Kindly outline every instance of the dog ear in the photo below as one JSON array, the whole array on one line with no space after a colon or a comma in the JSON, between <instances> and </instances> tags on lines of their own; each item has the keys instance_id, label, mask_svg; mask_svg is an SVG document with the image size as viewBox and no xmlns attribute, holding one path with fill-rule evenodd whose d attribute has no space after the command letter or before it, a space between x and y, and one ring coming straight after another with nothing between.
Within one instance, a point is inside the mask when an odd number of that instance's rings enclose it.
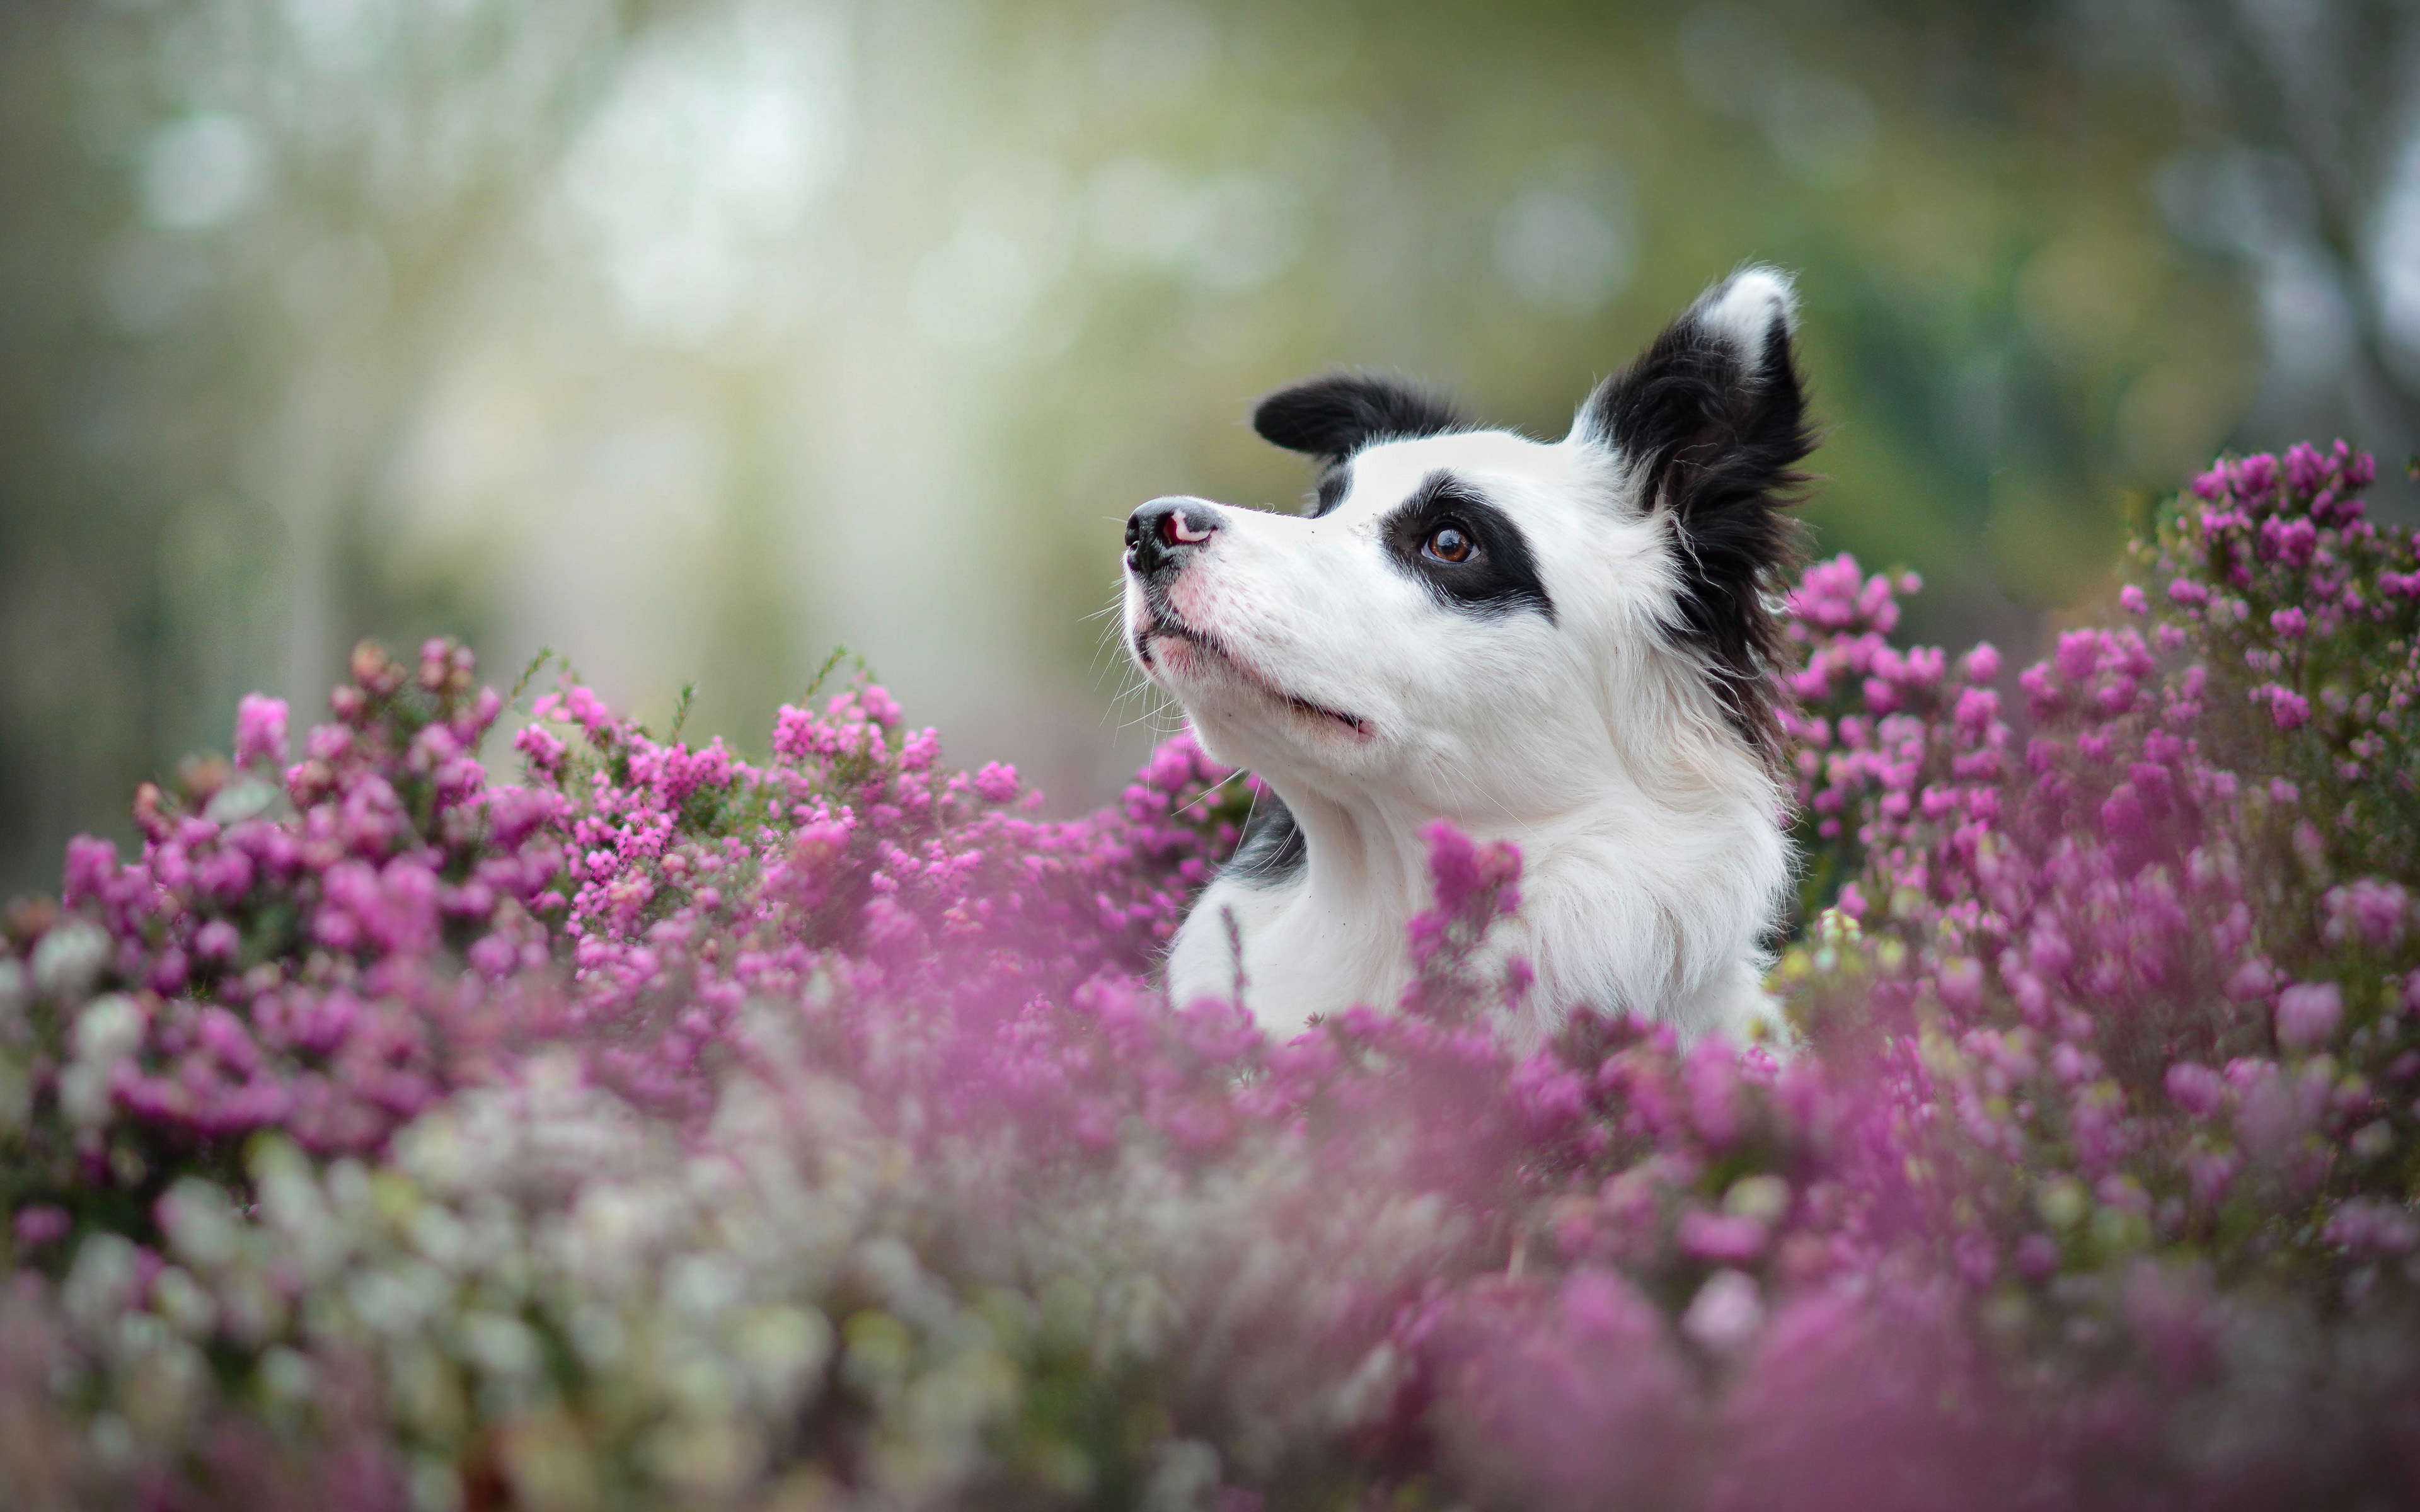
<instances>
[{"instance_id":1,"label":"dog ear","mask_svg":"<svg viewBox=\"0 0 2420 1512\"><path fill-rule=\"evenodd\" d=\"M1778 511L1796 502L1807 479L1793 468L1814 446L1792 347L1796 303L1788 277L1771 269L1749 266L1706 292L1627 369L1600 385L1582 409L1579 427L1620 454L1643 506L1671 515L1682 577L1681 632L1708 657L1716 687L1735 722L1768 755L1778 748L1763 689L1782 649L1782 634L1769 596L1797 554L1796 523Z\"/></svg>"},{"instance_id":2,"label":"dog ear","mask_svg":"<svg viewBox=\"0 0 2420 1512\"><path fill-rule=\"evenodd\" d=\"M1462 422L1450 404L1415 387L1388 378L1338 372L1279 391L1259 401L1251 420L1262 438L1284 449L1339 461L1371 441L1427 436L1460 429Z\"/></svg>"}]
</instances>

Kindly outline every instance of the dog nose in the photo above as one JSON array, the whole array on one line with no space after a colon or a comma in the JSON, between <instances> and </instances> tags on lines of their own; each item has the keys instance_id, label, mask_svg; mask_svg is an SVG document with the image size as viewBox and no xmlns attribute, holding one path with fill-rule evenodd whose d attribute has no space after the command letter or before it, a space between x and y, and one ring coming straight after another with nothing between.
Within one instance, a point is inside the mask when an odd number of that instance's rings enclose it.
<instances>
[{"instance_id":1,"label":"dog nose","mask_svg":"<svg viewBox=\"0 0 2420 1512\"><path fill-rule=\"evenodd\" d=\"M1197 498L1166 497L1149 501L1133 512L1125 526L1126 563L1139 576L1148 578L1176 571L1191 552L1208 544L1224 522L1217 510Z\"/></svg>"}]
</instances>

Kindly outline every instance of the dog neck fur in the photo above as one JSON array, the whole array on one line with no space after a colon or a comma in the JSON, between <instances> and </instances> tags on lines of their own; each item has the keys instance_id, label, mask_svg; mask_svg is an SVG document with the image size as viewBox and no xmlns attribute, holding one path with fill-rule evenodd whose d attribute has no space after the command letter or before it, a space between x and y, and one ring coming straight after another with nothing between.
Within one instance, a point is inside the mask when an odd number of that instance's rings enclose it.
<instances>
[{"instance_id":1,"label":"dog neck fur","mask_svg":"<svg viewBox=\"0 0 2420 1512\"><path fill-rule=\"evenodd\" d=\"M1168 500L1136 512L1126 588L1129 641L1147 674L1176 695L1212 754L1254 770L1283 806L1257 816L1243 856L1206 888L1171 950L1169 988L1177 1000L1242 989L1254 1014L1280 1032L1355 1003L1391 1005L1406 983L1405 925L1430 901L1422 827L1436 818L1523 849L1522 906L1490 948L1528 959L1536 973L1523 1026L1543 1033L1577 1006L1643 1014L1697 1033L1746 1034L1774 1017L1759 982L1792 872L1769 689L1777 640L1768 592L1790 549L1780 517L1807 442L1789 339L1795 314L1785 280L1753 268L1711 290L1631 367L1598 388L1560 442L1465 427L1447 405L1389 380L1338 375L1272 395L1254 419L1264 436L1324 462L1318 511L1307 519Z\"/></svg>"}]
</instances>

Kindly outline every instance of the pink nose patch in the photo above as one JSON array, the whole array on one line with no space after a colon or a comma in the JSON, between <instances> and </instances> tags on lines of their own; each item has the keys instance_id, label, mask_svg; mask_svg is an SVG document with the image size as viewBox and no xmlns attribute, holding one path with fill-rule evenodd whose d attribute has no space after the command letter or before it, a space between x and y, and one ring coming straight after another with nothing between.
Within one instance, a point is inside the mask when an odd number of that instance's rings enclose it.
<instances>
[{"instance_id":1,"label":"pink nose patch","mask_svg":"<svg viewBox=\"0 0 2420 1512\"><path fill-rule=\"evenodd\" d=\"M1170 545L1198 544L1210 538L1215 531L1211 529L1194 529L1183 512L1179 510L1165 516L1166 539Z\"/></svg>"}]
</instances>

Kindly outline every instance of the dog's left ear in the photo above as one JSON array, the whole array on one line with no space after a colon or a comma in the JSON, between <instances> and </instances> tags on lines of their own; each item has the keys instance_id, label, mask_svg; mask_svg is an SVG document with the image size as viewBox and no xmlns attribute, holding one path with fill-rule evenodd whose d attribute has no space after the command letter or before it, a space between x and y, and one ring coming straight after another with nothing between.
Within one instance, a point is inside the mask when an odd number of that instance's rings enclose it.
<instances>
[{"instance_id":1,"label":"dog's left ear","mask_svg":"<svg viewBox=\"0 0 2420 1512\"><path fill-rule=\"evenodd\" d=\"M1428 436L1458 429L1462 423L1450 404L1426 391L1395 378L1373 374L1336 372L1265 395L1255 408L1251 422L1262 438L1280 447L1337 462L1371 442Z\"/></svg>"},{"instance_id":2,"label":"dog's left ear","mask_svg":"<svg viewBox=\"0 0 2420 1512\"><path fill-rule=\"evenodd\" d=\"M1631 367L1602 383L1584 407L1575 428L1619 453L1641 507L1668 513L1678 540L1683 634L1710 657L1727 707L1761 748L1775 748L1761 687L1781 649L1781 633L1767 596L1796 554L1796 525L1783 513L1807 480L1793 467L1814 448L1792 344L1797 308L1790 281L1777 270L1752 265L1710 289L1665 331Z\"/></svg>"}]
</instances>

